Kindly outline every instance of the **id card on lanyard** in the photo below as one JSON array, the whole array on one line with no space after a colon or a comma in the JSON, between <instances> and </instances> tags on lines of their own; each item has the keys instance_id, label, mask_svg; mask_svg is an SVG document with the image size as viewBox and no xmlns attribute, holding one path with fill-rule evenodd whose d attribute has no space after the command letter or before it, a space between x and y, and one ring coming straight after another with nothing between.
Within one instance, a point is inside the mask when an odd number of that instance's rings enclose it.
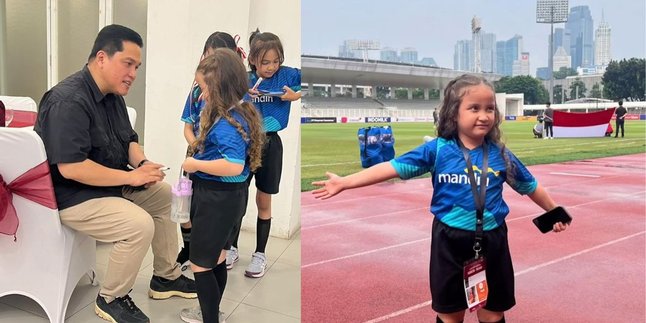
<instances>
[{"instance_id":1,"label":"id card on lanyard","mask_svg":"<svg viewBox=\"0 0 646 323\"><path fill-rule=\"evenodd\" d=\"M486 258L480 254L482 250L483 226L483 220L486 201L486 189L488 181L488 148L486 140L483 144L483 164L481 169L480 184L480 190L478 191L477 184L469 152L458 138L457 141L463 153L467 165L467 169L476 209L476 222L475 239L473 247L475 254L474 258L467 261L463 267L463 277L466 301L470 312L474 311L485 306L488 294L488 288L486 278Z\"/></svg>"}]
</instances>

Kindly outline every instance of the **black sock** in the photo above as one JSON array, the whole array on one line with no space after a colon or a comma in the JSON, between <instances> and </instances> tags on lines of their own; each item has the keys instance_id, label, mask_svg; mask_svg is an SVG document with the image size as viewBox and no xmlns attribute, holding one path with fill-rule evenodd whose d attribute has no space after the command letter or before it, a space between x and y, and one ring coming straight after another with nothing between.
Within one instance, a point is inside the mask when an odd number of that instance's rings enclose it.
<instances>
[{"instance_id":1,"label":"black sock","mask_svg":"<svg viewBox=\"0 0 646 323\"><path fill-rule=\"evenodd\" d=\"M218 264L212 271L217 281L220 291L220 295L222 298L227 282L227 273L226 262L221 262L223 263Z\"/></svg>"},{"instance_id":2,"label":"black sock","mask_svg":"<svg viewBox=\"0 0 646 323\"><path fill-rule=\"evenodd\" d=\"M204 323L217 323L219 315L219 307L221 299L221 294L218 282L212 270L209 270L204 272L195 272L194 275L198 297L198 300L201 308L203 320Z\"/></svg>"},{"instance_id":3,"label":"black sock","mask_svg":"<svg viewBox=\"0 0 646 323\"><path fill-rule=\"evenodd\" d=\"M444 323L444 322L438 315L436 318L436 323ZM460 321L460 323L464 322L462 321Z\"/></svg>"},{"instance_id":4,"label":"black sock","mask_svg":"<svg viewBox=\"0 0 646 323\"><path fill-rule=\"evenodd\" d=\"M268 241L271 225L271 218L266 220L258 218L257 221L257 245L256 252L264 253Z\"/></svg>"},{"instance_id":5,"label":"black sock","mask_svg":"<svg viewBox=\"0 0 646 323\"><path fill-rule=\"evenodd\" d=\"M189 260L190 243L191 229L192 228L185 228L181 227L182 236L184 244L184 246L180 251L177 257L176 263L177 262L181 264Z\"/></svg>"}]
</instances>

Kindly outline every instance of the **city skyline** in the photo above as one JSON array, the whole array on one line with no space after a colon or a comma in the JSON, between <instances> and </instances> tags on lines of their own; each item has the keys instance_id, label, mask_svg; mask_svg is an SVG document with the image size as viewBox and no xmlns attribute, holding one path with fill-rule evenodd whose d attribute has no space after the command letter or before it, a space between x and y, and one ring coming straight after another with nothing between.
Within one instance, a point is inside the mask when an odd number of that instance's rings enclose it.
<instances>
[{"instance_id":1,"label":"city skyline","mask_svg":"<svg viewBox=\"0 0 646 323\"><path fill-rule=\"evenodd\" d=\"M475 14L482 22L482 32L495 34L498 41L511 39L516 34L523 36L523 51L531 53L530 74L535 75L536 67L547 67L549 24L536 24L536 2L519 2L508 0L487 4L472 0L459 0L449 3L434 1L413 0L400 3L389 1L344 1L332 0L321 3L310 0L303 0L302 5L302 54L337 56L338 46L348 39L378 40L383 48L389 47L400 50L407 47L416 48L419 57L433 57L440 67L453 68L454 47L458 41L471 39L470 22ZM612 56L614 60L633 57L645 57L645 31L636 22L644 23L645 13L645 4L636 1L622 0L613 2L600 0L578 1L569 0L569 8L586 4L590 9L595 29L599 26L602 16L612 29ZM371 51L370 58L379 58L379 51ZM566 27L563 23L554 25L555 29ZM328 21L335 21L334 25L330 25Z\"/></svg>"}]
</instances>

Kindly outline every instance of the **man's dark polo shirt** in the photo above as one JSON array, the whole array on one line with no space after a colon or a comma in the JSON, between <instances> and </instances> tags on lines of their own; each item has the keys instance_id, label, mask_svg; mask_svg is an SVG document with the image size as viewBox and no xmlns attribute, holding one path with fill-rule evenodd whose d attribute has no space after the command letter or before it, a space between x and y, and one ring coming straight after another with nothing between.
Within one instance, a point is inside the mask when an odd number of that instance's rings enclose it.
<instances>
[{"instance_id":1,"label":"man's dark polo shirt","mask_svg":"<svg viewBox=\"0 0 646 323\"><path fill-rule=\"evenodd\" d=\"M62 163L75 163L89 159L104 166L115 169L128 170L128 149L130 142L138 142L138 137L130 125L125 102L122 96L111 94L103 95L91 75L86 65L82 70L70 76L45 93L40 102L38 116L34 129L43 140L51 170L55 193L59 209L64 209L94 198L114 196L121 196L122 186L112 187L99 187L86 185L63 177L60 173L57 164Z\"/></svg>"}]
</instances>

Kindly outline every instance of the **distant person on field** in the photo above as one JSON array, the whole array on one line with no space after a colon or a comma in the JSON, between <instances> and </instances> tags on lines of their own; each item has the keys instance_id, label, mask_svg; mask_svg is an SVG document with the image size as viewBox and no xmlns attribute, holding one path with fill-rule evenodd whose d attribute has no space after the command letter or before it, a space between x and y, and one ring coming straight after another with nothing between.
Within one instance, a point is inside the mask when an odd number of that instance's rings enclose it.
<instances>
[{"instance_id":1,"label":"distant person on field","mask_svg":"<svg viewBox=\"0 0 646 323\"><path fill-rule=\"evenodd\" d=\"M623 139L624 135L624 123L627 112L626 108L623 107L623 101L621 100L617 103L619 103L619 107L615 110L616 120L616 129L615 138L617 138L619 133L619 129L621 128L621 136Z\"/></svg>"},{"instance_id":2,"label":"distant person on field","mask_svg":"<svg viewBox=\"0 0 646 323\"><path fill-rule=\"evenodd\" d=\"M546 108L543 114L544 126L545 131L545 135L544 139L553 139L553 115L554 111L551 107L551 103L548 101L546 104Z\"/></svg>"}]
</instances>

